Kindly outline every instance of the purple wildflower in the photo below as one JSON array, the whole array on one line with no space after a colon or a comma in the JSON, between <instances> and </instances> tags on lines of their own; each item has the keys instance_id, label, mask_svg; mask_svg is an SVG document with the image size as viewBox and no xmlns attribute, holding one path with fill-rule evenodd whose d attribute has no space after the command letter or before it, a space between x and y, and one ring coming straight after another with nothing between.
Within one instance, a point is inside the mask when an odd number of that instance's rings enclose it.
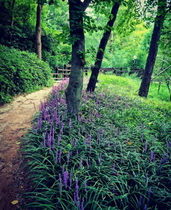
<instances>
[{"instance_id":1,"label":"purple wildflower","mask_svg":"<svg viewBox=\"0 0 171 210\"><path fill-rule=\"evenodd\" d=\"M171 148L171 141L167 142L167 147L170 148Z\"/></svg>"},{"instance_id":2,"label":"purple wildflower","mask_svg":"<svg viewBox=\"0 0 171 210\"><path fill-rule=\"evenodd\" d=\"M152 150L150 153L150 161L153 162L155 161L155 154Z\"/></svg>"},{"instance_id":3,"label":"purple wildflower","mask_svg":"<svg viewBox=\"0 0 171 210\"><path fill-rule=\"evenodd\" d=\"M58 158L60 164L61 162L62 150L61 148L59 154L59 160Z\"/></svg>"},{"instance_id":4,"label":"purple wildflower","mask_svg":"<svg viewBox=\"0 0 171 210\"><path fill-rule=\"evenodd\" d=\"M57 164L58 162L58 148L56 151L55 163Z\"/></svg>"},{"instance_id":5,"label":"purple wildflower","mask_svg":"<svg viewBox=\"0 0 171 210\"><path fill-rule=\"evenodd\" d=\"M86 159L87 168L89 169L89 167L88 156Z\"/></svg>"},{"instance_id":6,"label":"purple wildflower","mask_svg":"<svg viewBox=\"0 0 171 210\"><path fill-rule=\"evenodd\" d=\"M146 141L144 147L144 151L146 154L148 147L148 141Z\"/></svg>"},{"instance_id":7,"label":"purple wildflower","mask_svg":"<svg viewBox=\"0 0 171 210\"><path fill-rule=\"evenodd\" d=\"M68 171L66 170L63 174L63 178L65 187L67 190L68 182L68 177L69 179L68 175Z\"/></svg>"},{"instance_id":8,"label":"purple wildflower","mask_svg":"<svg viewBox=\"0 0 171 210\"><path fill-rule=\"evenodd\" d=\"M73 147L75 147L77 143L76 139L73 139L72 144Z\"/></svg>"},{"instance_id":9,"label":"purple wildflower","mask_svg":"<svg viewBox=\"0 0 171 210\"><path fill-rule=\"evenodd\" d=\"M84 186L84 190L87 191L87 187L88 185L87 184L87 180L85 178Z\"/></svg>"},{"instance_id":10,"label":"purple wildflower","mask_svg":"<svg viewBox=\"0 0 171 210\"><path fill-rule=\"evenodd\" d=\"M99 165L102 161L102 153L100 153L100 155L98 159L99 163Z\"/></svg>"},{"instance_id":11,"label":"purple wildflower","mask_svg":"<svg viewBox=\"0 0 171 210\"><path fill-rule=\"evenodd\" d=\"M69 127L71 130L72 125L72 121L70 117L69 123Z\"/></svg>"},{"instance_id":12,"label":"purple wildflower","mask_svg":"<svg viewBox=\"0 0 171 210\"><path fill-rule=\"evenodd\" d=\"M77 207L80 208L80 204L79 191L78 179L76 176L76 183L74 197L74 201Z\"/></svg>"},{"instance_id":13,"label":"purple wildflower","mask_svg":"<svg viewBox=\"0 0 171 210\"><path fill-rule=\"evenodd\" d=\"M140 195L138 203L139 206L143 205L142 204L142 195Z\"/></svg>"},{"instance_id":14,"label":"purple wildflower","mask_svg":"<svg viewBox=\"0 0 171 210\"><path fill-rule=\"evenodd\" d=\"M147 206L146 203L143 210L147 210Z\"/></svg>"},{"instance_id":15,"label":"purple wildflower","mask_svg":"<svg viewBox=\"0 0 171 210\"><path fill-rule=\"evenodd\" d=\"M61 174L59 174L59 184L60 194L62 191L62 181Z\"/></svg>"},{"instance_id":16,"label":"purple wildflower","mask_svg":"<svg viewBox=\"0 0 171 210\"><path fill-rule=\"evenodd\" d=\"M70 175L69 181L70 183L70 188L72 185L72 179L73 175L71 170Z\"/></svg>"},{"instance_id":17,"label":"purple wildflower","mask_svg":"<svg viewBox=\"0 0 171 210\"><path fill-rule=\"evenodd\" d=\"M58 138L58 147L60 145L61 137L61 135L59 135Z\"/></svg>"},{"instance_id":18,"label":"purple wildflower","mask_svg":"<svg viewBox=\"0 0 171 210\"><path fill-rule=\"evenodd\" d=\"M84 210L84 199L83 197L81 204L81 209L79 210Z\"/></svg>"}]
</instances>

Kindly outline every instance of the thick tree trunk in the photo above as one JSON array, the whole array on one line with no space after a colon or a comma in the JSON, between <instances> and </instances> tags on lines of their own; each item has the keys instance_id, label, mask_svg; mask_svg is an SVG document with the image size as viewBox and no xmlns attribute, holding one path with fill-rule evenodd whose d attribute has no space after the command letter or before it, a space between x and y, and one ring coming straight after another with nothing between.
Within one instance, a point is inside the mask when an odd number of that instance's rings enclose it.
<instances>
[{"instance_id":1,"label":"thick tree trunk","mask_svg":"<svg viewBox=\"0 0 171 210\"><path fill-rule=\"evenodd\" d=\"M36 24L36 53L41 60L42 56L42 50L41 35L41 20L42 8L43 6L39 3L38 2L37 9Z\"/></svg>"},{"instance_id":2,"label":"thick tree trunk","mask_svg":"<svg viewBox=\"0 0 171 210\"><path fill-rule=\"evenodd\" d=\"M91 0L85 1L84 1L85 7L83 4L80 0L69 0L69 12L70 18L69 16L70 26L70 33L72 44L72 51L71 68L71 72L68 86L66 90L66 98L68 113L71 114L76 114L79 112L82 93L83 83L83 71L85 63L85 42L83 26L83 13L86 8Z\"/></svg>"},{"instance_id":3,"label":"thick tree trunk","mask_svg":"<svg viewBox=\"0 0 171 210\"><path fill-rule=\"evenodd\" d=\"M157 15L155 19L154 27L150 45L149 51L146 63L146 65L142 81L140 87L138 95L142 97L147 97L150 85L151 78L153 71L154 66L158 50L158 46L160 38L160 34L163 26L165 14L166 6L166 0L158 0L158 6Z\"/></svg>"},{"instance_id":4,"label":"thick tree trunk","mask_svg":"<svg viewBox=\"0 0 171 210\"><path fill-rule=\"evenodd\" d=\"M106 29L101 40L96 57L96 59L94 67L92 69L91 78L90 76L89 82L87 87L87 91L93 92L95 89L95 87L97 80L99 72L103 58L106 46L110 36L112 28L116 19L117 14L119 9L120 4L121 3L117 2L116 3L115 2L111 11L111 18L108 22L106 26Z\"/></svg>"}]
</instances>

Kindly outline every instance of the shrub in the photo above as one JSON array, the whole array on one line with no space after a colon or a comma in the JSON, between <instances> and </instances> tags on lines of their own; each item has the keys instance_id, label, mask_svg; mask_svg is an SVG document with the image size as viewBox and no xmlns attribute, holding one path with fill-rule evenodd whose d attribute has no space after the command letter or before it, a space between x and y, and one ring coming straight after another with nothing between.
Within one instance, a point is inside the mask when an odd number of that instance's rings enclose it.
<instances>
[{"instance_id":1,"label":"shrub","mask_svg":"<svg viewBox=\"0 0 171 210\"><path fill-rule=\"evenodd\" d=\"M0 104L3 104L11 101L13 96L22 93L26 93L34 91L38 89L40 89L40 87L52 85L53 81L52 79L51 70L47 63L44 62L39 60L35 54L17 50L18 49L10 48L6 47L2 45L0 45L0 85L1 89L0 94Z\"/></svg>"}]
</instances>

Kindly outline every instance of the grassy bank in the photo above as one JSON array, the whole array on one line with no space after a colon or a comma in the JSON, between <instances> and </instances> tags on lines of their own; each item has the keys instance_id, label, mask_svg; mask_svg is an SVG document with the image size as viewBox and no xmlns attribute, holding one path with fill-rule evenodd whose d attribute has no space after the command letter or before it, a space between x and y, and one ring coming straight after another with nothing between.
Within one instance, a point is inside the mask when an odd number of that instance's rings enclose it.
<instances>
[{"instance_id":1,"label":"grassy bank","mask_svg":"<svg viewBox=\"0 0 171 210\"><path fill-rule=\"evenodd\" d=\"M171 169L170 171L171 136L170 103L152 99L143 99L138 97L135 91L138 87L137 81L124 77L108 76L100 75L96 93L92 94L88 94L83 90L83 98L82 109L77 120L67 119L66 110L66 102L64 96L64 92L66 85L63 81L58 87L54 87L51 94L46 102L41 104L40 112L35 116L32 129L22 141L23 154L25 159L30 159L27 163L28 171L30 177L33 181L35 187L33 192L28 192L26 196L32 199L26 206L30 209L65 210L128 210L163 209L167 210L171 209Z\"/></svg>"}]
</instances>

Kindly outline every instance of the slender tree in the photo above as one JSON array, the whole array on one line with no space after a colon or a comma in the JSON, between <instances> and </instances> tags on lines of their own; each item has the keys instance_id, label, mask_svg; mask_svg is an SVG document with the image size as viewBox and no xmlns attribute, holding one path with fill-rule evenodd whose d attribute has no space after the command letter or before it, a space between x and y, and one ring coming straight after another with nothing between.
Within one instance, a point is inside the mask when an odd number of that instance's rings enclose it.
<instances>
[{"instance_id":1,"label":"slender tree","mask_svg":"<svg viewBox=\"0 0 171 210\"><path fill-rule=\"evenodd\" d=\"M39 58L42 59L42 49L41 34L41 18L42 10L43 6L41 0L38 0L37 8L36 19L36 52Z\"/></svg>"},{"instance_id":2,"label":"slender tree","mask_svg":"<svg viewBox=\"0 0 171 210\"><path fill-rule=\"evenodd\" d=\"M72 44L72 50L71 67L71 71L70 78L68 86L66 90L66 99L68 111L69 114L77 113L79 112L81 96L82 92L83 82L83 71L85 63L85 41L83 25L83 20L84 12L88 6L91 1L92 0L84 0L84 3L80 0L69 0L69 15L70 29L70 33Z\"/></svg>"},{"instance_id":3,"label":"slender tree","mask_svg":"<svg viewBox=\"0 0 171 210\"><path fill-rule=\"evenodd\" d=\"M95 64L92 70L91 76L87 87L87 91L93 92L95 89L95 87L97 80L99 72L103 58L106 46L108 42L111 32L113 26L116 19L117 14L120 6L120 2L116 1L118 2L115 2L112 8L111 13L111 18L108 22L105 28L105 31L102 38L97 52Z\"/></svg>"},{"instance_id":4,"label":"slender tree","mask_svg":"<svg viewBox=\"0 0 171 210\"><path fill-rule=\"evenodd\" d=\"M158 0L158 5L157 14L155 19L153 31L151 41L148 55L146 63L146 65L142 81L140 87L138 95L142 97L147 97L150 85L151 78L153 71L154 66L158 50L159 40L160 40L160 36L164 21L165 17L166 11L167 0Z\"/></svg>"}]
</instances>

